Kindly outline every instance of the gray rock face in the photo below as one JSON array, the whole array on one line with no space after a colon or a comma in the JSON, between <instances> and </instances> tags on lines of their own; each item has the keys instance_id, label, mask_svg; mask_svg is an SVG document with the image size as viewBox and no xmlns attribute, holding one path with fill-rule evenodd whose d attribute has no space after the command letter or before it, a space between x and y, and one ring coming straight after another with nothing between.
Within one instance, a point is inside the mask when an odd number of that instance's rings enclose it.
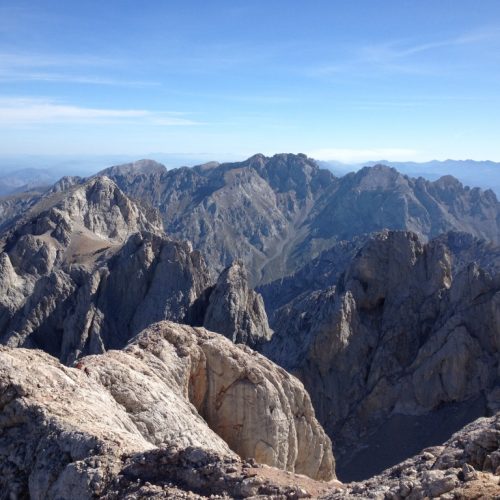
<instances>
[{"instance_id":1,"label":"gray rock face","mask_svg":"<svg viewBox=\"0 0 500 500\"><path fill-rule=\"evenodd\" d=\"M406 177L393 169L378 165L338 179L304 155L282 154L269 158L257 154L243 162L163 171L159 169L135 175L127 174L105 171L128 195L160 210L166 232L179 239L188 239L203 253L214 277L234 260L242 259L249 270L251 285L264 284L290 274L337 242L383 229L412 230L426 240L449 230L463 231L493 242L500 242L500 206L493 192L467 188L449 176L434 182Z\"/></svg>"},{"instance_id":2,"label":"gray rock face","mask_svg":"<svg viewBox=\"0 0 500 500\"><path fill-rule=\"evenodd\" d=\"M236 261L222 272L215 286L211 289L205 314L203 324L206 328L224 335L236 343L242 343L254 347L270 339L273 333L269 327L262 297L248 287L248 278L246 270L242 261Z\"/></svg>"},{"instance_id":3,"label":"gray rock face","mask_svg":"<svg viewBox=\"0 0 500 500\"><path fill-rule=\"evenodd\" d=\"M34 498L88 498L130 487L130 477L167 484L208 490L237 494L248 482L241 463L230 448L245 457L252 457L261 462L321 479L331 479L334 474L331 444L316 420L309 399L300 382L261 356L246 348L239 348L223 337L205 330L164 322L155 325L142 333L122 351L113 351L83 358L74 368L66 367L41 351L0 347L0 486L3 493ZM213 463L215 478L204 477L203 466ZM247 491L257 491L267 483L262 480ZM230 466L237 474L231 477ZM116 481L121 476L124 484Z\"/></svg>"},{"instance_id":4,"label":"gray rock face","mask_svg":"<svg viewBox=\"0 0 500 500\"><path fill-rule=\"evenodd\" d=\"M322 290L334 286L347 268L356 254L370 238L370 235L364 235L350 240L342 240L333 244L331 248L323 251L315 258L305 264L293 274L259 287L255 289L262 295L266 309L270 315L283 306L290 303L295 299L301 296L305 296L313 291Z\"/></svg>"},{"instance_id":5,"label":"gray rock face","mask_svg":"<svg viewBox=\"0 0 500 500\"><path fill-rule=\"evenodd\" d=\"M96 178L82 185L78 184L67 191L53 193L36 204L5 236L4 250L0 258L0 341L11 346L39 347L67 362L71 362L79 355L102 352L106 348L120 348L134 335L153 322L165 319L183 321L195 300L209 285L208 272L201 256L186 243L175 242L166 237L108 178Z\"/></svg>"},{"instance_id":6,"label":"gray rock face","mask_svg":"<svg viewBox=\"0 0 500 500\"><path fill-rule=\"evenodd\" d=\"M137 176L141 176L160 175L164 174L167 170L165 166L153 160L143 159L134 162L110 167L96 174L96 177L100 177L105 176L116 179L122 179L122 183L137 181Z\"/></svg>"},{"instance_id":7,"label":"gray rock face","mask_svg":"<svg viewBox=\"0 0 500 500\"><path fill-rule=\"evenodd\" d=\"M271 323L275 333L270 343L264 347L264 353L299 377L310 392L319 419L336 442L337 458L344 460L382 424L396 415L419 417L433 412L444 405L487 396L495 387L499 364L500 330L500 277L487 274L474 263L462 268L456 276L452 274L452 255L441 240L423 245L414 234L405 232L384 232L370 240L358 253L336 286L300 296L277 311ZM405 424L413 426L411 418Z\"/></svg>"},{"instance_id":8,"label":"gray rock face","mask_svg":"<svg viewBox=\"0 0 500 500\"><path fill-rule=\"evenodd\" d=\"M3 235L3 251L0 255L0 288L4 293L0 300L0 342L13 346L39 347L68 363L82 355L102 352L108 348L121 348L133 336L152 323L165 319L206 326L227 336L235 341L253 345L269 339L271 335L261 297L248 287L248 275L242 265L235 264L223 273L215 286L211 286L209 272L201 256L188 243L176 242L165 236L154 217L149 217L106 177L97 177L88 181L63 179L17 220L13 227ZM131 166L134 176L139 167Z\"/></svg>"},{"instance_id":9,"label":"gray rock face","mask_svg":"<svg viewBox=\"0 0 500 500\"><path fill-rule=\"evenodd\" d=\"M417 455L364 482L350 484L322 496L323 500L378 498L387 498L396 499L405 498L412 500L427 498L457 498L464 499L487 498L497 498L500 494L500 414L498 413L492 417L479 419L459 431L442 445L426 449Z\"/></svg>"},{"instance_id":10,"label":"gray rock face","mask_svg":"<svg viewBox=\"0 0 500 500\"><path fill-rule=\"evenodd\" d=\"M154 175L140 183L121 178L116 178L118 185L132 196L158 208L162 216L166 232L177 238L191 240L195 248L200 249L205 257L214 277L235 260L242 259L249 270L251 287L261 281L288 274L291 264L287 262L296 243L304 237L302 226L317 199L328 189L334 177L328 171L319 169L314 161L302 155L284 155L271 158L256 154L245 162L170 170L160 176Z\"/></svg>"},{"instance_id":11,"label":"gray rock face","mask_svg":"<svg viewBox=\"0 0 500 500\"><path fill-rule=\"evenodd\" d=\"M26 193L22 193L0 197L0 230L4 230L18 218L22 214L37 202L41 198L41 193L35 192Z\"/></svg>"}]
</instances>

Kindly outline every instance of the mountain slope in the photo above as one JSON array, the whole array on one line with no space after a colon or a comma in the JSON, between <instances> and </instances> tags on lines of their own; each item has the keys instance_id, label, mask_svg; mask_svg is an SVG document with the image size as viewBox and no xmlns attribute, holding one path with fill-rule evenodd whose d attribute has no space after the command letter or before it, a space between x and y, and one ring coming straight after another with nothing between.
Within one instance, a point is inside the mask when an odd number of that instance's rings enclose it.
<instances>
[{"instance_id":1,"label":"mountain slope","mask_svg":"<svg viewBox=\"0 0 500 500\"><path fill-rule=\"evenodd\" d=\"M165 171L157 170L136 175L119 173L106 169L103 174L110 176L129 196L159 210L167 233L179 239L187 239L203 253L214 277L235 259L242 259L249 270L252 285L264 284L292 273L309 260L339 241L385 229L412 230L427 240L449 230L464 231L493 242L500 242L500 205L493 192L467 188L449 176L433 182L409 178L388 167L378 166L337 178L304 155L281 154L268 158L258 154L241 163L211 164Z\"/></svg>"},{"instance_id":2,"label":"mountain slope","mask_svg":"<svg viewBox=\"0 0 500 500\"><path fill-rule=\"evenodd\" d=\"M0 240L0 334L0 343L13 346L38 347L68 363L85 354L98 353L110 348L121 348L136 334L154 322L166 319L200 326L205 325L235 340L255 344L271 335L261 297L248 288L246 271L241 266L236 273L229 270L214 286L203 258L189 243L172 240L164 234L153 212L148 213L132 201L108 177L97 177L86 181L70 178L62 179L15 219Z\"/></svg>"},{"instance_id":3,"label":"mountain slope","mask_svg":"<svg viewBox=\"0 0 500 500\"><path fill-rule=\"evenodd\" d=\"M365 477L417 451L427 440L440 442L450 432L487 411L487 405L494 405L494 394L500 357L500 274L490 275L474 263L452 266L453 255L441 239L423 245L415 234L406 232L385 232L374 236L358 251L334 286L302 293L274 313L270 325L275 331L273 338L262 350L266 355L299 377L310 392L319 419L337 444L337 455L342 466L339 470L340 477ZM390 434L391 424L403 437L377 450L377 432ZM432 417L430 427L443 430L444 435L425 436L416 425L425 422L426 415ZM465 405L450 412L445 411L447 406L461 403ZM456 422L449 416L463 414ZM363 453L360 447L372 445Z\"/></svg>"},{"instance_id":4,"label":"mountain slope","mask_svg":"<svg viewBox=\"0 0 500 500\"><path fill-rule=\"evenodd\" d=\"M158 226L148 220L141 210L122 193L110 179L99 177L47 195L27 211L3 237L3 251L0 255L0 336L2 344L39 347L67 362L84 353L102 352L105 347L121 347L133 335L154 321L167 318L181 320L186 316L190 306L209 284L207 271L200 256L185 243L175 242L165 237Z\"/></svg>"}]
</instances>

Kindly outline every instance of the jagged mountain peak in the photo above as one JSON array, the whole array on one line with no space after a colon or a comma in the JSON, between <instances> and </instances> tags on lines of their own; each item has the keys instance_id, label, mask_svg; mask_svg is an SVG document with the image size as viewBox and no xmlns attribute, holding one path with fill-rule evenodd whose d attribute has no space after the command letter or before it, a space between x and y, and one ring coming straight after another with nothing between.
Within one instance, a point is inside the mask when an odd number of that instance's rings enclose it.
<instances>
[{"instance_id":1,"label":"jagged mountain peak","mask_svg":"<svg viewBox=\"0 0 500 500\"><path fill-rule=\"evenodd\" d=\"M109 177L100 176L83 181L68 179L59 184L57 188L48 192L19 219L7 235L6 239L11 246L21 235L29 234L39 237L46 235L52 237L65 247L69 246L74 236L80 235L91 240L99 239L107 241L112 244L122 243L131 234L141 230L154 232L160 230L158 222L154 220L150 222L138 206L127 197Z\"/></svg>"},{"instance_id":2,"label":"jagged mountain peak","mask_svg":"<svg viewBox=\"0 0 500 500\"><path fill-rule=\"evenodd\" d=\"M431 238L449 230L464 231L492 241L500 241L500 205L493 194L459 186L452 190L440 188L440 183L407 177L391 167L378 165L338 178L305 155L281 153L270 157L258 153L245 161L171 170L161 175L110 175L127 194L159 210L166 232L180 239L189 239L205 256L215 278L231 262L239 258L245 261L252 284L262 284L297 271L299 265L340 241L384 229L416 231L423 238Z\"/></svg>"},{"instance_id":3,"label":"jagged mountain peak","mask_svg":"<svg viewBox=\"0 0 500 500\"><path fill-rule=\"evenodd\" d=\"M363 191L378 190L400 189L403 187L408 188L408 178L395 169L382 164L378 164L371 167L364 167L357 172L352 174L351 181L355 188Z\"/></svg>"},{"instance_id":4,"label":"jagged mountain peak","mask_svg":"<svg viewBox=\"0 0 500 500\"><path fill-rule=\"evenodd\" d=\"M205 314L203 324L206 328L222 334L229 338L234 342L247 344L254 348L271 339L272 331L269 327L262 297L248 286L248 273L242 260L236 260L221 273L214 287L211 289Z\"/></svg>"},{"instance_id":5,"label":"jagged mountain peak","mask_svg":"<svg viewBox=\"0 0 500 500\"><path fill-rule=\"evenodd\" d=\"M463 184L456 178L454 176L450 175L445 175L434 181L434 185L440 188L445 189L450 189L460 190L464 188Z\"/></svg>"},{"instance_id":6,"label":"jagged mountain peak","mask_svg":"<svg viewBox=\"0 0 500 500\"><path fill-rule=\"evenodd\" d=\"M310 392L322 423L337 443L338 456L348 457L341 467L341 477L358 478L378 472L377 467L392 454L378 455L374 432L391 433L396 427L405 437L392 450L395 461L418 451L420 446L444 439L468 421L484 413L484 398L490 398L494 390L500 345L498 339L500 317L497 310L500 293L500 275L486 272L473 259L477 256L484 261L486 252L493 260L498 253L474 240L455 234L424 243L414 233L406 231L384 231L368 238L347 264L338 279L319 290L304 291L273 313L270 326L276 331L263 351L273 359L299 375ZM416 426L426 419L432 420L440 430L439 437L415 434ZM367 453L354 448L361 444L372 448ZM324 259L323 265L336 266ZM287 285L293 290L294 284L291 279ZM446 246L449 240L455 248Z\"/></svg>"}]
</instances>

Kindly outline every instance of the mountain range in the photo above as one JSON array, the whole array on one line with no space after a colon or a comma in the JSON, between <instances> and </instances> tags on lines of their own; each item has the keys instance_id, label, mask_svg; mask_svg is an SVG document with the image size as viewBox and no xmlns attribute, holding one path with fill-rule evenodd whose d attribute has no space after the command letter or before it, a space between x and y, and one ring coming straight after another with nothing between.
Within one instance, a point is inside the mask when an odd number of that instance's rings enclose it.
<instances>
[{"instance_id":1,"label":"mountain range","mask_svg":"<svg viewBox=\"0 0 500 500\"><path fill-rule=\"evenodd\" d=\"M496 494L500 475L499 385L500 317L500 204L492 190L468 187L449 175L432 181L405 175L386 165L377 165L338 177L305 155L281 154L269 158L259 154L237 163L210 163L170 170L149 159L108 168L90 177L64 177L49 187L0 197L0 414L0 486L10 497L57 498L139 498L143 497L204 498L213 494L239 498L262 495L266 498L365 498L373 493L382 498L425 498L487 491Z\"/></svg>"}]
</instances>

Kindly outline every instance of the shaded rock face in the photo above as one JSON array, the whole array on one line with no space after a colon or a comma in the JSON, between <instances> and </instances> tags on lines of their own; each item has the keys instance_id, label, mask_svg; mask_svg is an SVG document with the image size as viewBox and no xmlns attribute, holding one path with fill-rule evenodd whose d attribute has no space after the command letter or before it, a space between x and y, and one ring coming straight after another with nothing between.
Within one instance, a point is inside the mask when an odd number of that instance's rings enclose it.
<instances>
[{"instance_id":1,"label":"shaded rock face","mask_svg":"<svg viewBox=\"0 0 500 500\"><path fill-rule=\"evenodd\" d=\"M315 162L304 155L293 155L281 154L268 159L262 155L256 155L243 162L171 170L159 176L155 174L140 182L129 179L115 178L120 187L132 196L158 208L161 214L166 232L178 238L187 239L202 252L215 278L221 271L235 260L242 259L249 271L251 286L289 273L294 267L292 250L304 237L308 230L303 226L315 203L329 189L334 178L330 172L318 168ZM115 179L112 173L104 172Z\"/></svg>"},{"instance_id":2,"label":"shaded rock face","mask_svg":"<svg viewBox=\"0 0 500 500\"><path fill-rule=\"evenodd\" d=\"M247 272L242 261L236 261L222 272L216 284L209 292L208 302L203 320L203 326L210 330L223 334L235 343L241 343L255 347L271 338L272 332L269 327L262 297L257 293L249 288Z\"/></svg>"},{"instance_id":3,"label":"shaded rock face","mask_svg":"<svg viewBox=\"0 0 500 500\"><path fill-rule=\"evenodd\" d=\"M269 158L258 154L243 162L169 170L136 171L125 165L126 174L116 169L102 172L115 180L122 189L133 198L159 210L167 233L177 238L190 240L204 255L214 278L235 259L242 259L249 270L251 286L261 285L290 274L337 242L383 229L412 230L426 240L449 230L463 231L493 242L500 242L499 204L493 192L467 188L449 176L434 182L407 177L390 168L379 165L337 179L304 155L280 154Z\"/></svg>"},{"instance_id":4,"label":"shaded rock face","mask_svg":"<svg viewBox=\"0 0 500 500\"><path fill-rule=\"evenodd\" d=\"M419 454L364 482L347 484L344 488L335 490L323 496L324 500L367 498L407 498L411 500L425 498L459 498L463 499L496 498L500 495L500 414L496 413L493 417L478 419L455 434L445 444L425 449Z\"/></svg>"},{"instance_id":5,"label":"shaded rock face","mask_svg":"<svg viewBox=\"0 0 500 500\"><path fill-rule=\"evenodd\" d=\"M8 196L0 197L0 230L4 230L23 213L36 203L42 195L37 192L31 192L29 193L21 193Z\"/></svg>"},{"instance_id":6,"label":"shaded rock face","mask_svg":"<svg viewBox=\"0 0 500 500\"><path fill-rule=\"evenodd\" d=\"M120 348L134 335L153 322L165 319L183 321L195 300L210 284L207 270L202 257L187 244L170 240L107 178L96 178L83 184L74 186L68 191L51 193L26 213L4 237L4 251L0 255L0 342L12 346L39 347L68 363L84 354L103 352L107 348Z\"/></svg>"},{"instance_id":7,"label":"shaded rock face","mask_svg":"<svg viewBox=\"0 0 500 500\"><path fill-rule=\"evenodd\" d=\"M313 223L311 232L315 237L349 239L353 236L380 230L385 228L396 230L409 230L417 233L420 237L431 238L450 230L464 231L478 237L496 242L500 241L498 209L499 204L492 190L483 191L477 188L472 189L465 187L456 179L451 176L444 177L434 182L427 181L422 178L413 179L401 174L394 169L381 165L376 165L345 176L340 179L334 194L318 214Z\"/></svg>"},{"instance_id":8,"label":"shaded rock face","mask_svg":"<svg viewBox=\"0 0 500 500\"><path fill-rule=\"evenodd\" d=\"M374 237L360 250L336 286L300 296L276 311L271 323L275 333L270 343L263 347L263 353L301 378L310 393L319 419L336 442L337 459L345 461L355 453L356 446L367 442L371 434L390 417L396 415L422 416L448 404L491 395L498 376L500 337L500 281L498 275L492 277L473 263L460 269L457 275L452 275L452 255L441 240L423 245L415 234L406 232L384 232ZM419 443L408 443L409 455ZM404 425L413 426L411 418Z\"/></svg>"},{"instance_id":9,"label":"shaded rock face","mask_svg":"<svg viewBox=\"0 0 500 500\"><path fill-rule=\"evenodd\" d=\"M356 254L370 238L370 235L364 235L350 240L342 240L333 244L331 248L323 251L315 258L305 264L293 274L259 287L255 289L262 295L267 312L270 316L277 310L300 296L305 296L314 291L326 289L335 285L347 268Z\"/></svg>"},{"instance_id":10,"label":"shaded rock face","mask_svg":"<svg viewBox=\"0 0 500 500\"><path fill-rule=\"evenodd\" d=\"M174 485L216 491L243 496L246 476L242 471L242 464L233 451L271 465L321 479L331 479L335 474L330 441L316 421L309 399L300 382L261 356L246 348L239 348L223 337L204 330L163 321L138 335L123 351L114 351L82 358L76 368L65 367L48 355L36 350L0 348L0 485L3 493L34 498L88 498L94 495L104 496L118 487L117 477L122 475L128 488L131 477ZM206 476L203 467L211 463L215 477ZM246 491L257 491L266 484L262 481ZM200 470L200 477L193 473L193 467Z\"/></svg>"}]
</instances>

